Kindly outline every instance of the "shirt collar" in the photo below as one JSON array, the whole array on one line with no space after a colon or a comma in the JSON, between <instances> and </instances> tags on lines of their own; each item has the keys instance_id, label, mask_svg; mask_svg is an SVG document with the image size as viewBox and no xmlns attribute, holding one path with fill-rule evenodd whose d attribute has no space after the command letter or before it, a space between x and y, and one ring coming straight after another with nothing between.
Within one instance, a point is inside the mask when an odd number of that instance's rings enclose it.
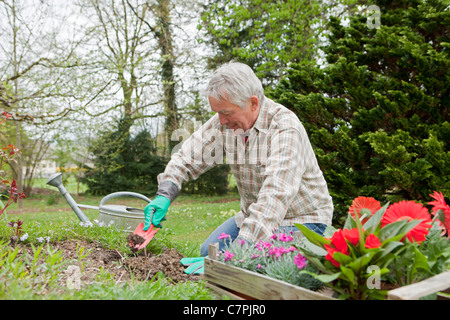
<instances>
[{"instance_id":1,"label":"shirt collar","mask_svg":"<svg viewBox=\"0 0 450 320\"><path fill-rule=\"evenodd\" d=\"M265 97L263 102L260 106L260 109L258 117L252 128L253 130L253 128L264 133L266 133L269 128L268 113L268 104L269 106L268 100L270 100L266 97Z\"/></svg>"}]
</instances>

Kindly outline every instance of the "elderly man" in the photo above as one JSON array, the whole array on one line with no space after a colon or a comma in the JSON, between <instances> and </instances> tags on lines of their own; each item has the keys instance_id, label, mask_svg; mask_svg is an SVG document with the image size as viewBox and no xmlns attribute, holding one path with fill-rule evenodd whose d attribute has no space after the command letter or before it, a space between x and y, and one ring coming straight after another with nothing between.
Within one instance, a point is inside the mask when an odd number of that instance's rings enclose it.
<instances>
[{"instance_id":1,"label":"elderly man","mask_svg":"<svg viewBox=\"0 0 450 320\"><path fill-rule=\"evenodd\" d=\"M229 234L232 240L239 238L251 243L267 239L275 232L280 230L289 231L295 228L294 223L300 223L319 233L323 233L327 225L332 223L333 205L326 183L304 128L295 114L284 107L265 97L261 82L246 64L231 62L217 68L203 94L208 97L211 110L217 113L185 141L179 151L173 155L164 172L158 176L159 187L156 199L147 206L145 230L149 228L151 221L156 227L163 220L170 204L175 198L183 183L200 175L225 159L232 169L241 198L241 210L215 230L202 246L201 255L206 256L209 244L215 242L221 233ZM154 214L150 222L150 213L154 207Z\"/></svg>"}]
</instances>

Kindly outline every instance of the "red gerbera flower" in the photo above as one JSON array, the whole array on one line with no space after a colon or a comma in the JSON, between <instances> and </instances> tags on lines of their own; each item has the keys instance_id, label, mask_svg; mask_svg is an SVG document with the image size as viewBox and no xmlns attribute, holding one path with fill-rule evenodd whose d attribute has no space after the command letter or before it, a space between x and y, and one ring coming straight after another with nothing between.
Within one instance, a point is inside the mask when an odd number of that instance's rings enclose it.
<instances>
[{"instance_id":1,"label":"red gerbera flower","mask_svg":"<svg viewBox=\"0 0 450 320\"><path fill-rule=\"evenodd\" d=\"M416 219L421 220L421 222L408 232L406 236L411 242L416 241L414 242L420 243L424 241L426 236L429 232L432 222L431 217L428 211L422 204L411 201L401 201L390 206L386 211L382 219L381 224L382 229L385 225L404 219L406 219L410 221Z\"/></svg>"},{"instance_id":2,"label":"red gerbera flower","mask_svg":"<svg viewBox=\"0 0 450 320\"><path fill-rule=\"evenodd\" d=\"M356 219L356 212L358 215L360 219L361 217L361 211L362 209L366 209L370 210L372 215L376 212L381 208L380 202L375 199L372 197L365 197L361 196L354 199L349 209L349 213L351 214L354 219ZM369 216L370 217L366 217L360 222L363 224L371 217Z\"/></svg>"},{"instance_id":3,"label":"red gerbera flower","mask_svg":"<svg viewBox=\"0 0 450 320\"><path fill-rule=\"evenodd\" d=\"M432 211L434 215L438 214L438 211L441 210L443 211L443 221L439 218L440 225L444 230L444 234L446 229L447 231L447 237L450 238L450 205L446 203L445 199L442 193L443 192L440 192L434 191L434 193L429 195L437 201L432 201L428 204L433 206Z\"/></svg>"}]
</instances>

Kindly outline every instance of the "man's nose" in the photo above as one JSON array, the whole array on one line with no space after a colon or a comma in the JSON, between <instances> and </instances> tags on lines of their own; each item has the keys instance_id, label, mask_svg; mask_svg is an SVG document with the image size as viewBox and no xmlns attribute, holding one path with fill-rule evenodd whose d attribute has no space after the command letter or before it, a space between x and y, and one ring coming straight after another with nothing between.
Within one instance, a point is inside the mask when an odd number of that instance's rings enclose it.
<instances>
[{"instance_id":1,"label":"man's nose","mask_svg":"<svg viewBox=\"0 0 450 320\"><path fill-rule=\"evenodd\" d=\"M228 123L228 120L223 116L219 114L219 120L221 125L226 125L224 124Z\"/></svg>"}]
</instances>

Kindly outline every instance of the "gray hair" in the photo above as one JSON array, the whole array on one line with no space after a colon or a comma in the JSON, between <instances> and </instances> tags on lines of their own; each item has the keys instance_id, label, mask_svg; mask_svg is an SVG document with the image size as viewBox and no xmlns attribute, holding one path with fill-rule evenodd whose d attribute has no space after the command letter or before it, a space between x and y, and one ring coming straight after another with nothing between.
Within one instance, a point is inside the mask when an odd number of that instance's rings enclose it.
<instances>
[{"instance_id":1,"label":"gray hair","mask_svg":"<svg viewBox=\"0 0 450 320\"><path fill-rule=\"evenodd\" d=\"M204 96L213 98L220 101L225 101L227 100L245 110L248 101L251 96L256 96L261 104L263 103L265 96L261 81L257 77L253 71L248 65L241 63L232 61L220 66L213 74L207 87L201 92Z\"/></svg>"}]
</instances>

